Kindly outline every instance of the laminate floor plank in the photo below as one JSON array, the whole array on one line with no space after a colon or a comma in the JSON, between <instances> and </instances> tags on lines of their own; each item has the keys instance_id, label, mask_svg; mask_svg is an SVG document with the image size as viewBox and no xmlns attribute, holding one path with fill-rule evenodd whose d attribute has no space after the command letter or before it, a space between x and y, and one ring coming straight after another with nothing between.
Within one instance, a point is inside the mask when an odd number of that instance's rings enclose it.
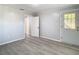
<instances>
[{"instance_id":1,"label":"laminate floor plank","mask_svg":"<svg viewBox=\"0 0 79 59\"><path fill-rule=\"evenodd\" d=\"M76 46L63 43L54 41L52 40L47 39L43 38L39 38L32 37L28 38L14 42L8 44L2 45L0 47L0 55L79 55L79 46Z\"/></svg>"}]
</instances>

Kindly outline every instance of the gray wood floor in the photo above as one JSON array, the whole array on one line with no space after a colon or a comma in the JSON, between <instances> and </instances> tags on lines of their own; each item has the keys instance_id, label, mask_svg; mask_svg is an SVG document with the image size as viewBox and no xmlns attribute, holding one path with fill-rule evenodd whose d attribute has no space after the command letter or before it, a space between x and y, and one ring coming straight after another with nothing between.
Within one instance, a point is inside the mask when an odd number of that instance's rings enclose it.
<instances>
[{"instance_id":1,"label":"gray wood floor","mask_svg":"<svg viewBox=\"0 0 79 59\"><path fill-rule=\"evenodd\" d=\"M79 47L77 46L70 45L62 43L56 42L51 40L40 38L25 38L27 39L20 40L15 42L0 46L0 55L79 55Z\"/></svg>"}]
</instances>

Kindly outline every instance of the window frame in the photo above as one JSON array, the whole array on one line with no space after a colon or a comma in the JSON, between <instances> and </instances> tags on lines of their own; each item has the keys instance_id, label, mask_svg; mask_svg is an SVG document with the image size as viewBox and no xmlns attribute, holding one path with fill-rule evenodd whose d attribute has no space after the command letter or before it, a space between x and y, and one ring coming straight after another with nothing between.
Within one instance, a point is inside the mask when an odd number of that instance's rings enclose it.
<instances>
[{"instance_id":1,"label":"window frame","mask_svg":"<svg viewBox=\"0 0 79 59\"><path fill-rule=\"evenodd\" d=\"M76 30L77 29L76 26L76 13L74 12L67 12L63 14L64 24L64 29L69 30ZM66 28L65 25L65 16L64 18L65 14L75 14L75 28L74 29L72 28Z\"/></svg>"}]
</instances>

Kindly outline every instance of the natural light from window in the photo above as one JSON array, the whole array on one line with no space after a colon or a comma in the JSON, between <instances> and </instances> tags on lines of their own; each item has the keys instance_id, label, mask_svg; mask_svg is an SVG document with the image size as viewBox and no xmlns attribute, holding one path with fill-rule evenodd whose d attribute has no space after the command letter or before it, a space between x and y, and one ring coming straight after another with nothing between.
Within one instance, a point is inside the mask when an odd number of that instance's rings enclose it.
<instances>
[{"instance_id":1,"label":"natural light from window","mask_svg":"<svg viewBox=\"0 0 79 59\"><path fill-rule=\"evenodd\" d=\"M75 29L76 28L75 23L75 15L76 17L75 13L68 13L64 14L64 28L67 29Z\"/></svg>"}]
</instances>

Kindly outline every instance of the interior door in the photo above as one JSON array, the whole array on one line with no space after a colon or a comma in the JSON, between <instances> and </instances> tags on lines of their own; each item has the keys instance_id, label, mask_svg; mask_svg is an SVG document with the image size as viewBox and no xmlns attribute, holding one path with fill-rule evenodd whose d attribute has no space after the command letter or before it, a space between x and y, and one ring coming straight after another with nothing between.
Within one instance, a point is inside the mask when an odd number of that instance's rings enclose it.
<instances>
[{"instance_id":1,"label":"interior door","mask_svg":"<svg viewBox=\"0 0 79 59\"><path fill-rule=\"evenodd\" d=\"M35 16L37 17L33 17L31 20L31 36L39 37L39 16Z\"/></svg>"}]
</instances>

